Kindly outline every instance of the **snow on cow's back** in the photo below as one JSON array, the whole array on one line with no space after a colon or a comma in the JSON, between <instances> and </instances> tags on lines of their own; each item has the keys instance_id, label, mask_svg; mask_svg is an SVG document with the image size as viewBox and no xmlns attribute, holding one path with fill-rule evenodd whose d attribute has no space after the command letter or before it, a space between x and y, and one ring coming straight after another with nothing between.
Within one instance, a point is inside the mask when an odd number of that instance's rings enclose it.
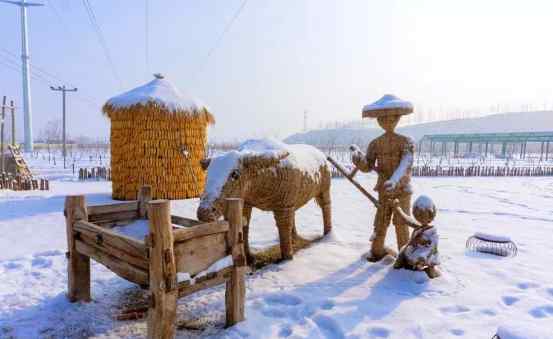
<instances>
[{"instance_id":1,"label":"snow on cow's back","mask_svg":"<svg viewBox=\"0 0 553 339\"><path fill-rule=\"evenodd\" d=\"M265 154L268 156L273 156L285 151L289 154L287 157L280 162L280 167L288 167L297 169L305 173L315 176L319 171L321 166L328 167L325 154L311 145L299 144L286 144L273 138L266 138L264 139L251 139L246 141L239 146L239 152L243 154L249 154L253 153L260 154Z\"/></svg>"}]
</instances>

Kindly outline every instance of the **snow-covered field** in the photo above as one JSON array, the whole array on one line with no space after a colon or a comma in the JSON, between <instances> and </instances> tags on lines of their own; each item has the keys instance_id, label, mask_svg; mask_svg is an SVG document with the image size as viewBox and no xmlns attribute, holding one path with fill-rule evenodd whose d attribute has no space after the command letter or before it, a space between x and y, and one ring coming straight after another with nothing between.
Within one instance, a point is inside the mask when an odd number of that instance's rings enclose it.
<instances>
[{"instance_id":1,"label":"snow-covered field","mask_svg":"<svg viewBox=\"0 0 553 339\"><path fill-rule=\"evenodd\" d=\"M330 237L296 254L294 260L255 272L247 280L246 322L224 330L224 288L218 287L179 300L178 317L181 328L177 335L183 338L207 336L233 338L490 338L500 329L503 338L553 338L553 219L553 178L520 177L488 178L414 178L415 195L424 194L432 197L439 209L435 223L439 233L443 277L430 281L422 274L392 268L389 261L373 264L363 258L369 247L370 228L375 210L353 186L343 179L334 179L332 187L334 231ZM34 165L42 173L53 178L50 192L0 192L0 338L109 338L142 338L146 332L145 320L117 321L113 315L122 308L143 302L145 294L140 288L119 278L99 264L92 264L92 302L88 304L70 304L66 298L66 243L64 219L62 213L65 194L86 194L90 203L109 202L111 188L109 182L75 182L70 173ZM509 236L518 244L519 253L513 259L466 252L465 241L474 231ZM277 234L271 214L254 211L252 226L252 245L257 248L276 243ZM320 210L313 202L297 213L297 224L302 235L312 236L322 233L322 218ZM194 218L198 200L171 202L174 213ZM368 175L359 177L364 187L373 187L376 177ZM391 227L387 242L393 247L395 236Z\"/></svg>"}]
</instances>

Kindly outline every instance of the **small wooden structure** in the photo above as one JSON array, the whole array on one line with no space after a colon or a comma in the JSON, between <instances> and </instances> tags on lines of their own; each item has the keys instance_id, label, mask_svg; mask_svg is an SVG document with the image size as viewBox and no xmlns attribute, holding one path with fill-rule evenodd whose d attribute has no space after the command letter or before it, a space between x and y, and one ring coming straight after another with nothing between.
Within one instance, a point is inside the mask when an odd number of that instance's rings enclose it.
<instances>
[{"instance_id":1,"label":"small wooden structure","mask_svg":"<svg viewBox=\"0 0 553 339\"><path fill-rule=\"evenodd\" d=\"M137 201L87 207L84 195L66 197L65 207L68 247L68 297L70 301L90 301L90 257L120 276L144 287L149 285L148 338L174 338L177 299L209 287L226 283L226 325L230 326L244 319L245 281L246 266L243 243L242 218L242 199L227 199L225 221L204 223L170 214L170 202L166 200L150 200L151 188L145 185L139 192ZM149 233L143 241L115 232L112 227L147 217L149 221ZM232 265L215 272L198 274L228 256L232 256ZM188 273L191 277L200 276L194 281L188 280L179 282L177 278L179 272Z\"/></svg>"},{"instance_id":2,"label":"small wooden structure","mask_svg":"<svg viewBox=\"0 0 553 339\"><path fill-rule=\"evenodd\" d=\"M49 190L49 181L42 178L38 179L30 177L24 177L19 175L15 176L8 174L4 173L0 173L0 189L5 189L17 191L36 190Z\"/></svg>"},{"instance_id":3,"label":"small wooden structure","mask_svg":"<svg viewBox=\"0 0 553 339\"><path fill-rule=\"evenodd\" d=\"M3 161L2 168L0 168L0 173L3 171L8 173L15 177L15 176L19 176L25 179L32 179L33 176L27 164L22 155L18 146L8 145L8 152L4 154L0 153L0 157L3 157Z\"/></svg>"},{"instance_id":4,"label":"small wooden structure","mask_svg":"<svg viewBox=\"0 0 553 339\"><path fill-rule=\"evenodd\" d=\"M98 167L84 168L79 168L78 173L78 179L82 181L91 179L98 180L103 179L109 181L111 181L111 168L107 167L97 166Z\"/></svg>"}]
</instances>

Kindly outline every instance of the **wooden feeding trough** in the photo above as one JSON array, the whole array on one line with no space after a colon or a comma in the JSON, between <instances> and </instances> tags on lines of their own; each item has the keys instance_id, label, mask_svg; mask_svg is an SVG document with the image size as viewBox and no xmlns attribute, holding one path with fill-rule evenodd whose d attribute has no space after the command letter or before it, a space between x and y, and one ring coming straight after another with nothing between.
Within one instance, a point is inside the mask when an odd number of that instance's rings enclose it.
<instances>
[{"instance_id":1,"label":"wooden feeding trough","mask_svg":"<svg viewBox=\"0 0 553 339\"><path fill-rule=\"evenodd\" d=\"M225 221L204 223L170 214L170 202L166 200L151 200L151 186L141 187L136 201L93 206L87 206L84 195L66 197L65 206L68 246L68 297L71 302L90 301L90 258L104 265L119 276L150 290L148 316L148 338L174 338L177 299L209 287L226 283L226 325L230 326L244 319L245 275L247 269L244 255L242 227L242 199L227 199ZM148 218L148 231L143 240L125 235L116 230L120 226L130 227ZM192 280L179 281L178 276L198 277ZM221 262L230 262L230 266L222 267Z\"/></svg>"}]
</instances>

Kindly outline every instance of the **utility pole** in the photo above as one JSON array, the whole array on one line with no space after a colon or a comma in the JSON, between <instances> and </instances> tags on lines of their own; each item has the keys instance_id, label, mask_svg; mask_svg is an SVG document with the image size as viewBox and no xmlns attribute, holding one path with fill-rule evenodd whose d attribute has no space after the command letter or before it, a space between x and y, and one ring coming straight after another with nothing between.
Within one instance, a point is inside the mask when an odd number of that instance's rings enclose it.
<instances>
[{"instance_id":1,"label":"utility pole","mask_svg":"<svg viewBox=\"0 0 553 339\"><path fill-rule=\"evenodd\" d=\"M0 0L0 2L19 6L21 10L21 45L22 53L21 57L22 61L22 78L24 121L24 130L25 152L32 152L33 148L32 122L31 99L31 90L30 83L29 62L28 41L27 24L27 7L31 7L44 6L40 3L33 3L22 0L17 1L13 0Z\"/></svg>"},{"instance_id":2,"label":"utility pole","mask_svg":"<svg viewBox=\"0 0 553 339\"><path fill-rule=\"evenodd\" d=\"M2 104L1 109L1 113L0 120L1 124L0 131L0 174L4 173L5 171L5 166L4 145L4 132L5 116L6 100L6 96L3 96Z\"/></svg>"},{"instance_id":3,"label":"utility pole","mask_svg":"<svg viewBox=\"0 0 553 339\"><path fill-rule=\"evenodd\" d=\"M65 85L63 86L59 86L56 88L50 85L50 89L54 91L61 91L62 93L62 122L63 128L62 126L63 133L62 131L63 148L64 170L66 167L66 92L76 92L78 88L67 89Z\"/></svg>"},{"instance_id":4,"label":"utility pole","mask_svg":"<svg viewBox=\"0 0 553 339\"><path fill-rule=\"evenodd\" d=\"M16 145L16 138L15 119L15 108L14 101L12 100L10 100L11 120L11 137L12 141L11 143L14 148Z\"/></svg>"}]
</instances>

